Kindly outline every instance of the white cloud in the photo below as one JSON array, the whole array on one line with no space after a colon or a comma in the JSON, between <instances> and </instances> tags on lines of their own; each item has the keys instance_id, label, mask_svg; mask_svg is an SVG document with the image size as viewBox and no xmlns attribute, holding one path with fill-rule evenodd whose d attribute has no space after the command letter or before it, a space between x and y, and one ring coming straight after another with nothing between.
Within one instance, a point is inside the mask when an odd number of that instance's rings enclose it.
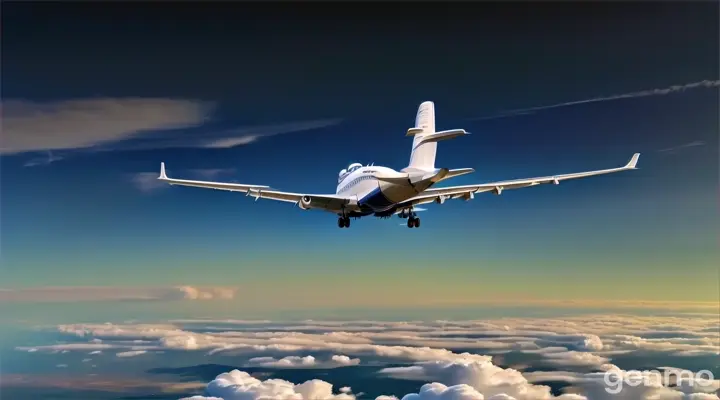
<instances>
[{"instance_id":1,"label":"white cloud","mask_svg":"<svg viewBox=\"0 0 720 400\"><path fill-rule=\"evenodd\" d=\"M71 324L58 326L57 330L87 342L35 346L18 350L42 352L74 351L83 352L112 349L116 352L199 351L210 357L221 355L244 358L246 365L285 368L321 368L359 364L360 358L369 363L409 363L385 369L381 372L394 377L448 385L441 392L444 399L458 393L473 394L465 385L487 398L526 400L553 399L548 387L538 384L550 380L567 382L575 392L594 400L611 400L600 393L597 373L588 371L611 371L618 368L611 363L617 355L631 356L633 352L651 353L655 356L675 356L682 352L687 357L715 355L720 347L716 334L718 325L716 315L697 315L668 316L592 315L558 318L506 318L464 321L298 321L282 322L226 319L178 320L154 324L127 323L123 324ZM627 399L650 400L650 394L661 393L660 399L678 399L695 389L684 387L680 390L662 386L628 392ZM498 350L525 354L531 358L515 369L498 367L485 352ZM207 297L190 290L177 290L177 298L201 299ZM479 349L462 353L452 349ZM528 369L534 371L522 374L518 369ZM568 394L564 399L577 398Z\"/></svg>"},{"instance_id":2,"label":"white cloud","mask_svg":"<svg viewBox=\"0 0 720 400\"><path fill-rule=\"evenodd\" d=\"M201 136L188 134L178 130L203 126L209 120L214 107L211 103L191 100L158 98L93 98L52 102L37 102L21 100L4 100L1 105L3 138L0 149L2 155L32 152L48 151L49 158L34 158L26 162L25 166L45 165L67 157L69 152L78 150L97 151L154 149L161 148L228 148L251 143L263 137L322 128L340 123L341 119L324 119L247 127L218 131L205 131ZM49 151L64 151L63 156L54 156Z\"/></svg>"},{"instance_id":3,"label":"white cloud","mask_svg":"<svg viewBox=\"0 0 720 400\"><path fill-rule=\"evenodd\" d=\"M270 399L285 400L352 400L356 397L348 392L333 393L333 385L325 381L314 379L297 385L287 381L279 379L260 380L243 371L233 370L219 375L207 385L206 392L210 397L195 396L194 399L250 400Z\"/></svg>"},{"instance_id":4,"label":"white cloud","mask_svg":"<svg viewBox=\"0 0 720 400\"><path fill-rule=\"evenodd\" d=\"M248 366L253 366L277 368L331 368L356 365L360 364L360 359L351 359L350 357L342 355L333 355L329 360L318 360L312 356L298 357L300 356L288 356L280 359L276 359L272 357L257 357L251 358L248 362Z\"/></svg>"},{"instance_id":5,"label":"white cloud","mask_svg":"<svg viewBox=\"0 0 720 400\"><path fill-rule=\"evenodd\" d=\"M442 361L420 363L407 367L385 368L379 372L396 378L426 381L436 381L453 386L451 390L454 394L458 391L474 396L478 395L491 396L505 394L519 400L540 400L553 398L549 387L536 385L527 381L520 371L512 369L504 369L495 365L489 361L454 361L450 362ZM447 390L444 385L435 386L434 392ZM421 396L417 398L433 398ZM481 399L484 397L475 397Z\"/></svg>"},{"instance_id":6,"label":"white cloud","mask_svg":"<svg viewBox=\"0 0 720 400\"><path fill-rule=\"evenodd\" d=\"M165 99L161 98L99 98L97 99L73 100L44 103L19 100L5 100L2 104L3 122L2 120L3 138L0 154L8 154L35 151L87 148L101 144L130 138L143 132L193 127L202 124L208 117L211 108L209 104L190 100Z\"/></svg>"},{"instance_id":7,"label":"white cloud","mask_svg":"<svg viewBox=\"0 0 720 400\"><path fill-rule=\"evenodd\" d=\"M133 351L129 351L116 353L116 356L119 357L123 358L134 357L140 355L145 354L148 352L145 350L131 350Z\"/></svg>"}]
</instances>

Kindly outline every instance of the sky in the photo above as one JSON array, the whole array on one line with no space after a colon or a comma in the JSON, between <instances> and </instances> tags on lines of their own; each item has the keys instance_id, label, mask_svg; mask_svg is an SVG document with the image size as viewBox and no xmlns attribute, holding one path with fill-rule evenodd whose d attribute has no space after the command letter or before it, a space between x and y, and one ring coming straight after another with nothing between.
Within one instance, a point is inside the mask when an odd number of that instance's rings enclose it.
<instances>
[{"instance_id":1,"label":"sky","mask_svg":"<svg viewBox=\"0 0 720 400\"><path fill-rule=\"evenodd\" d=\"M118 313L204 313L223 308L227 313L327 309L412 309L447 306L462 307L495 302L517 306L578 303L596 306L604 302L716 302L718 298L718 39L717 2L626 3L534 4L522 7L489 3L455 5L439 11L429 4L388 10L380 15L356 5L310 5L283 10L277 5L228 4L89 4L15 3L3 5L2 64L2 149L0 153L1 312L51 317L59 309L85 316L104 313L96 301L119 301ZM621 166L640 151L639 170L588 179L426 206L422 229L408 230L396 219L364 218L339 231L334 215L231 193L160 185L154 180L163 161L171 177L235 181L303 193L334 193L338 172L354 161L401 169L408 164L411 143L405 136L421 101L435 101L437 129L465 128L473 135L439 144L436 166L477 170L447 183L454 185Z\"/></svg>"}]
</instances>

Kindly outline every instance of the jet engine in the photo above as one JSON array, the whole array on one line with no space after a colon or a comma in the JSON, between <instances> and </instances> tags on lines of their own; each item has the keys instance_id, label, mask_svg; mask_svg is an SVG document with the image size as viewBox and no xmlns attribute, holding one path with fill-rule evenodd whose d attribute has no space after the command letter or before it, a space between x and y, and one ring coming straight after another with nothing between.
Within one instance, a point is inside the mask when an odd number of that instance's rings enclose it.
<instances>
[{"instance_id":1,"label":"jet engine","mask_svg":"<svg viewBox=\"0 0 720 400\"><path fill-rule=\"evenodd\" d=\"M312 203L312 198L309 196L302 196L302 197L298 203L298 207L304 210L306 210L310 209L311 201Z\"/></svg>"},{"instance_id":2,"label":"jet engine","mask_svg":"<svg viewBox=\"0 0 720 400\"><path fill-rule=\"evenodd\" d=\"M474 199L474 194L473 192L470 192L463 194L462 197L465 201L468 201Z\"/></svg>"},{"instance_id":3,"label":"jet engine","mask_svg":"<svg viewBox=\"0 0 720 400\"><path fill-rule=\"evenodd\" d=\"M441 195L437 197L435 201L436 201L437 204L444 204L444 203L447 198L447 196Z\"/></svg>"}]
</instances>

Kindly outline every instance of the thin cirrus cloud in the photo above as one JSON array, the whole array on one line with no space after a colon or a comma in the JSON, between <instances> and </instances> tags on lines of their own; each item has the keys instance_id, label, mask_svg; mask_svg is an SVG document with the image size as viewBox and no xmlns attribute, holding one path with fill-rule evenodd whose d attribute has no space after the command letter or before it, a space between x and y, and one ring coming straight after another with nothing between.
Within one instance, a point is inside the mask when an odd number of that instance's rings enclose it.
<instances>
[{"instance_id":1,"label":"thin cirrus cloud","mask_svg":"<svg viewBox=\"0 0 720 400\"><path fill-rule=\"evenodd\" d=\"M0 148L0 155L7 155L34 152L135 150L178 147L201 148L228 148L251 143L262 137L321 128L340 123L341 119L325 119L219 130L203 133L202 137L181 131L194 128L206 127L207 122L211 121L215 107L212 103L194 100L162 98L98 98L49 102L38 102L23 100L5 100L1 103L3 139ZM49 153L50 157L31 159L25 166L45 165L61 159Z\"/></svg>"},{"instance_id":2,"label":"thin cirrus cloud","mask_svg":"<svg viewBox=\"0 0 720 400\"><path fill-rule=\"evenodd\" d=\"M664 88L658 88L608 96L603 96L573 101L541 106L510 110L497 114L475 118L471 120L490 120L532 114L539 111L593 103L652 96L660 96L687 91L688 90L703 88L710 88L720 86L720 81L703 80L702 81L679 85L675 85Z\"/></svg>"},{"instance_id":3,"label":"thin cirrus cloud","mask_svg":"<svg viewBox=\"0 0 720 400\"><path fill-rule=\"evenodd\" d=\"M14 289L0 289L0 302L74 302L97 301L163 301L186 300L226 300L235 298L236 289L229 287L204 287L186 286L164 287L113 287L91 286L81 286L77 287L45 287Z\"/></svg>"}]
</instances>

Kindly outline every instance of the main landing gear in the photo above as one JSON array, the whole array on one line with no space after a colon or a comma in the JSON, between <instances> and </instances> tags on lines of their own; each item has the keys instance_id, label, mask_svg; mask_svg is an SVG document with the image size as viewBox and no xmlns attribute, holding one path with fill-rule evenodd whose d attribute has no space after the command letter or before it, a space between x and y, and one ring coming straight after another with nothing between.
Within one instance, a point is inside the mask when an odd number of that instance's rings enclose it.
<instances>
[{"instance_id":1,"label":"main landing gear","mask_svg":"<svg viewBox=\"0 0 720 400\"><path fill-rule=\"evenodd\" d=\"M402 211L399 216L402 218L407 218L407 227L410 228L419 228L420 226L420 218L418 218L415 212L411 209Z\"/></svg>"},{"instance_id":2,"label":"main landing gear","mask_svg":"<svg viewBox=\"0 0 720 400\"><path fill-rule=\"evenodd\" d=\"M350 219L351 218L342 216L338 218L338 227L341 228L349 228L350 226Z\"/></svg>"},{"instance_id":3,"label":"main landing gear","mask_svg":"<svg viewBox=\"0 0 720 400\"><path fill-rule=\"evenodd\" d=\"M413 215L408 218L407 224L408 228L419 228L420 226L420 218L416 217Z\"/></svg>"}]
</instances>

